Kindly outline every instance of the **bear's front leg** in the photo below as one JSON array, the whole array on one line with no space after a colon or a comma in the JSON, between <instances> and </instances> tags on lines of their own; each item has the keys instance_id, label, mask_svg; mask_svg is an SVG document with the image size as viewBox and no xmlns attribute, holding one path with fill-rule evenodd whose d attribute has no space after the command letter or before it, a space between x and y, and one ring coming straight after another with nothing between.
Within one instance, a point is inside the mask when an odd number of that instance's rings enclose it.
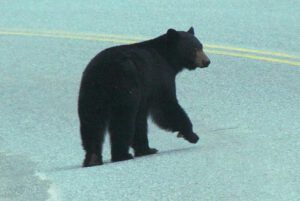
<instances>
[{"instance_id":1,"label":"bear's front leg","mask_svg":"<svg viewBox=\"0 0 300 201\"><path fill-rule=\"evenodd\" d=\"M135 133L132 144L132 148L134 149L135 155L136 157L148 155L155 154L159 151L158 150L154 148L150 148L149 145L148 138L148 134L147 136L148 131L147 126L148 128L147 121L147 110L146 106L142 105L141 105L138 113L136 118L135 129Z\"/></svg>"},{"instance_id":2,"label":"bear's front leg","mask_svg":"<svg viewBox=\"0 0 300 201\"><path fill-rule=\"evenodd\" d=\"M184 133L179 132L177 136L179 138L183 138L191 143L197 143L199 139L198 135L192 132L193 133L188 133L182 134Z\"/></svg>"},{"instance_id":3,"label":"bear's front leg","mask_svg":"<svg viewBox=\"0 0 300 201\"><path fill-rule=\"evenodd\" d=\"M165 101L163 101L155 106L151 111L152 116L155 123L162 128L173 132L179 132L179 136L183 137L183 138L191 143L197 143L199 139L198 135L194 133L192 128L192 124L189 118L186 113L183 109L178 103L176 99L167 99L166 97Z\"/></svg>"}]
</instances>

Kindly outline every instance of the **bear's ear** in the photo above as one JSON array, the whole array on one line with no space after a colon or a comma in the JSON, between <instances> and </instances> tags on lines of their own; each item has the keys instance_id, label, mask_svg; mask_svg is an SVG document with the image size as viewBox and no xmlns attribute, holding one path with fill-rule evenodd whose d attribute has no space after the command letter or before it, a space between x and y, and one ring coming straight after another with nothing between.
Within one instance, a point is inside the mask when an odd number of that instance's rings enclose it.
<instances>
[{"instance_id":1,"label":"bear's ear","mask_svg":"<svg viewBox=\"0 0 300 201\"><path fill-rule=\"evenodd\" d=\"M167 32L167 40L170 41L176 41L179 37L179 33L175 30L173 29L169 29Z\"/></svg>"},{"instance_id":2,"label":"bear's ear","mask_svg":"<svg viewBox=\"0 0 300 201\"><path fill-rule=\"evenodd\" d=\"M192 26L187 32L193 35L194 35L194 28Z\"/></svg>"}]
</instances>

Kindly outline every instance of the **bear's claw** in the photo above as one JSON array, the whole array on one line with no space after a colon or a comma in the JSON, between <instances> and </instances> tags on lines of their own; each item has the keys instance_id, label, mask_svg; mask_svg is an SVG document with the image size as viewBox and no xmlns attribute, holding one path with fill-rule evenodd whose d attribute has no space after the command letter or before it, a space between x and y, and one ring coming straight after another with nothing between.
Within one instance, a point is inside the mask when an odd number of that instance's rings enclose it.
<instances>
[{"instance_id":1,"label":"bear's claw","mask_svg":"<svg viewBox=\"0 0 300 201\"><path fill-rule=\"evenodd\" d=\"M97 156L98 155L94 153L92 154L86 154L85 159L83 163L83 167L89 167L93 166L102 165L103 163L102 158Z\"/></svg>"},{"instance_id":2,"label":"bear's claw","mask_svg":"<svg viewBox=\"0 0 300 201\"><path fill-rule=\"evenodd\" d=\"M117 155L112 157L112 162L115 162L128 160L133 159L133 156L132 155L128 153L128 154L121 155Z\"/></svg>"},{"instance_id":3,"label":"bear's claw","mask_svg":"<svg viewBox=\"0 0 300 201\"><path fill-rule=\"evenodd\" d=\"M196 143L197 143L199 139L198 135L194 133L188 134L186 134L178 133L177 137L179 138L183 138L191 143L195 144Z\"/></svg>"},{"instance_id":4,"label":"bear's claw","mask_svg":"<svg viewBox=\"0 0 300 201\"><path fill-rule=\"evenodd\" d=\"M141 151L135 151L135 157L138 157L148 155L156 154L158 151L157 149L153 148L148 148L148 149Z\"/></svg>"}]
</instances>

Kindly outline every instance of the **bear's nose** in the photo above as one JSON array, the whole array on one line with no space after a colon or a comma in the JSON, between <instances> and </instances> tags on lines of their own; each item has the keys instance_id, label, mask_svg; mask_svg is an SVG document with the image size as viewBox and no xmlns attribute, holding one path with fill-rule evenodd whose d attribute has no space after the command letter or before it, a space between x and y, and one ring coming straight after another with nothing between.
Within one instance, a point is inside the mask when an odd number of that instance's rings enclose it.
<instances>
[{"instance_id":1,"label":"bear's nose","mask_svg":"<svg viewBox=\"0 0 300 201\"><path fill-rule=\"evenodd\" d=\"M203 62L203 67L208 67L211 62L209 61L211 60L206 60L204 61Z\"/></svg>"}]
</instances>

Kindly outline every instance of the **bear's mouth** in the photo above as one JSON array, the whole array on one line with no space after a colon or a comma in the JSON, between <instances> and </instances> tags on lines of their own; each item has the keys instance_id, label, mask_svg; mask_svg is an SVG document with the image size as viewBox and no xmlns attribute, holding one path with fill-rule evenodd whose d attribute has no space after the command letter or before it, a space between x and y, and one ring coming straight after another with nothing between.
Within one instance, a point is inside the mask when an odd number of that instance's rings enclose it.
<instances>
[{"instance_id":1,"label":"bear's mouth","mask_svg":"<svg viewBox=\"0 0 300 201\"><path fill-rule=\"evenodd\" d=\"M205 68L209 66L210 62L209 58L206 55L202 50L197 50L196 52L195 65L200 68Z\"/></svg>"}]
</instances>

